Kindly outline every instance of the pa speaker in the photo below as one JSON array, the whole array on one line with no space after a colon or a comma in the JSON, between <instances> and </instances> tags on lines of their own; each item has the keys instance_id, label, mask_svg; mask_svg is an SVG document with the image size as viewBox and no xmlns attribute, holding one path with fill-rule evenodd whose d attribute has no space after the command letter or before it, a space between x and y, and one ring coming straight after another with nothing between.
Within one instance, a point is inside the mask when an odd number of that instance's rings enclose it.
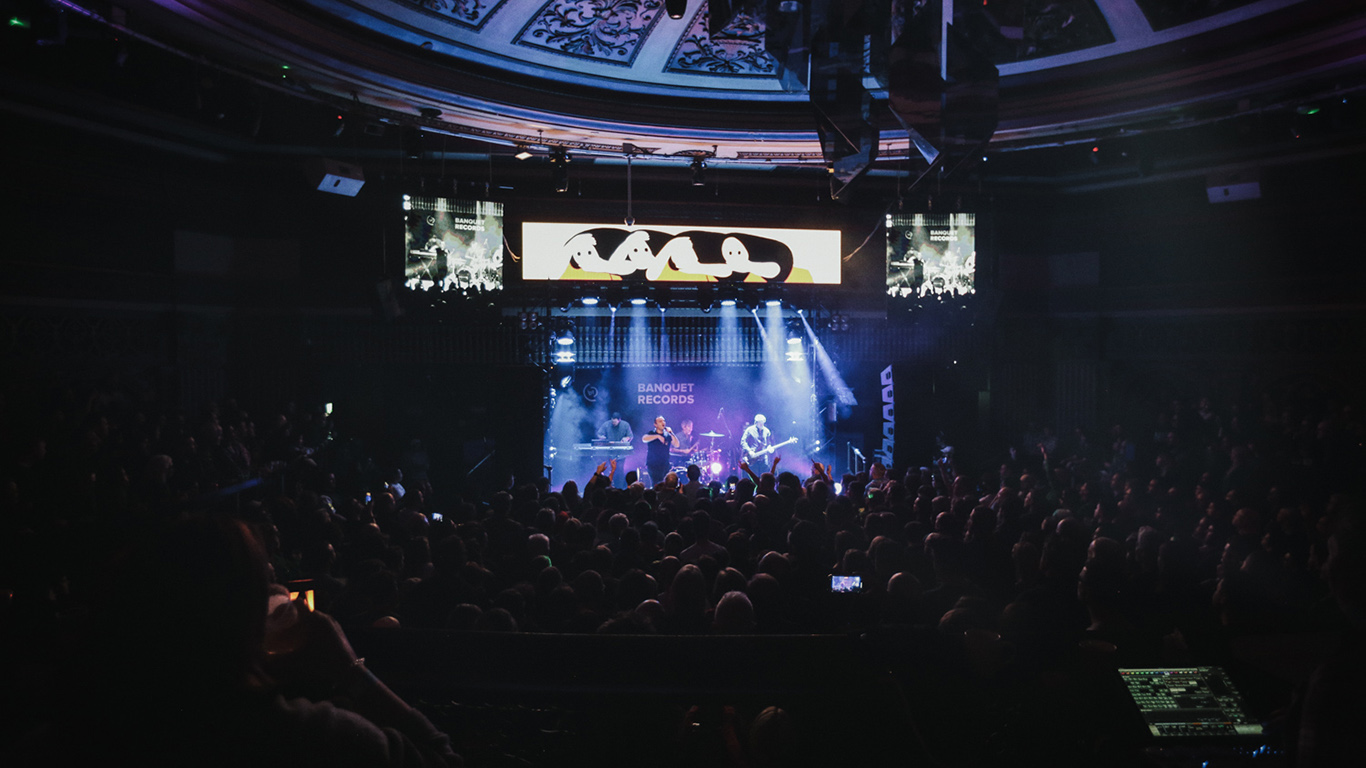
<instances>
[{"instance_id":1,"label":"pa speaker","mask_svg":"<svg viewBox=\"0 0 1366 768\"><path fill-rule=\"evenodd\" d=\"M352 197L356 196L364 184L363 172L359 167L324 158L316 163L311 174L316 182L316 187L318 191Z\"/></svg>"}]
</instances>

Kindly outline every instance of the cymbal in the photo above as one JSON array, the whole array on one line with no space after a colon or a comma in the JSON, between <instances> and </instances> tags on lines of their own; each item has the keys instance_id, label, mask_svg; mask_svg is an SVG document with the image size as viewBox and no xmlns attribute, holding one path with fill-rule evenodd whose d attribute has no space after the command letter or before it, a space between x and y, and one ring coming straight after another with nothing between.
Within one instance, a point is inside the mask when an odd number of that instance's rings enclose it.
<instances>
[{"instance_id":1,"label":"cymbal","mask_svg":"<svg viewBox=\"0 0 1366 768\"><path fill-rule=\"evenodd\" d=\"M709 431L700 434L701 437L710 437L708 438L722 437L723 435L719 433L713 431Z\"/></svg>"}]
</instances>

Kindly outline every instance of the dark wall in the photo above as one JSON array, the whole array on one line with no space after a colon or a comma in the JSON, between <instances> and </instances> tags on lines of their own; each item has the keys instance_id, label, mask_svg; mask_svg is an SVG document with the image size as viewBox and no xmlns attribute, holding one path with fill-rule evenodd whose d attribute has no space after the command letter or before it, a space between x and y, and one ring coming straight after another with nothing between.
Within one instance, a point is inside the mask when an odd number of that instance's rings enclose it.
<instances>
[{"instance_id":1,"label":"dark wall","mask_svg":"<svg viewBox=\"0 0 1366 768\"><path fill-rule=\"evenodd\" d=\"M1089 252L1100 255L1100 290L1136 292L1147 309L1183 309L1191 302L1261 305L1283 300L1307 305L1334 301L1363 276L1363 261L1357 257L1361 235L1358 215L1366 196L1357 181L1366 171L1366 155L1354 153L1311 162L1269 167L1262 171L1260 199L1214 204L1208 202L1204 175L1065 194L1018 196L1005 192L996 196L994 209L1000 258L1005 261Z\"/></svg>"},{"instance_id":2,"label":"dark wall","mask_svg":"<svg viewBox=\"0 0 1366 768\"><path fill-rule=\"evenodd\" d=\"M1032 420L1066 430L1073 426L1108 428L1114 422L1147 429L1156 405L1218 392L1226 402L1255 399L1292 381L1315 380L1324 388L1350 393L1361 386L1356 354L1366 343L1366 315L1359 295L1364 279L1358 217L1366 196L1355 181L1366 171L1366 159L1358 152L1290 165L1270 165L1261 171L1261 199L1210 204L1203 174L1060 195L997 195L994 216L1001 301L996 319L991 396L995 426L1007 435L1022 432ZM1059 266L1093 267L1093 282Z\"/></svg>"},{"instance_id":3,"label":"dark wall","mask_svg":"<svg viewBox=\"0 0 1366 768\"><path fill-rule=\"evenodd\" d=\"M392 423L408 424L452 445L483 437L459 404L490 397L492 423L532 428L522 417L539 416L539 394L515 372L514 399L484 385L487 370L527 370L528 356L496 318L385 317L376 298L375 284L399 270L398 195L428 185L479 194L481 183L382 172L371 174L358 198L313 192L304 160L246 152L233 158L172 142L130 143L104 132L20 122L0 180L0 217L7 239L0 256L7 332L0 353L13 367L39 379L61 371L139 376L157 395L188 406L231 393L261 401L355 399L367 433ZM969 204L983 214L978 301L964 314L855 320L848 337L883 341L839 344L838 365L876 367L898 362L944 371L951 402L916 396L913 403L938 419L953 412L957 431L1017 433L1031 422L1093 426L1117 413L1142 422L1146 403L1215 387L1246 393L1295 377L1318 377L1350 390L1363 337L1358 217L1366 162L1359 153L1263 168L1261 199L1211 205L1201 175L1074 192L993 184L988 175ZM667 200L658 181L634 208L637 221L780 224L842 228L852 289L827 297L830 303L875 310L883 260L880 205L848 206L812 198L808 204L774 205L771 187L727 185ZM237 269L210 276L176 271L175 232L212 234L248 250L264 244L297 260L292 271ZM616 197L509 197L510 222L539 218L615 220L625 214L624 187ZM1076 286L1050 272L1050 259L1078 254L1094 259L1096 282ZM429 411L409 405L409 391L451 391ZM951 370L953 357L970 351L968 375ZM935 323L973 324L973 330L940 331ZM917 444L938 432L922 425ZM539 465L529 454L513 463Z\"/></svg>"}]
</instances>

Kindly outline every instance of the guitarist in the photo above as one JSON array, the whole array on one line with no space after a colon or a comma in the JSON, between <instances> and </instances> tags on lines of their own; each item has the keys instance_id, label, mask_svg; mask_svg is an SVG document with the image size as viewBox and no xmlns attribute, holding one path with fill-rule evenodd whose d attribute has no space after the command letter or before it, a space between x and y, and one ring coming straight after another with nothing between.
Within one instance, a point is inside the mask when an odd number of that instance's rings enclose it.
<instances>
[{"instance_id":1,"label":"guitarist","mask_svg":"<svg viewBox=\"0 0 1366 768\"><path fill-rule=\"evenodd\" d=\"M753 423L742 432L741 444L745 459L759 474L769 470L771 457L772 433L766 426L766 417L760 413L755 415Z\"/></svg>"}]
</instances>

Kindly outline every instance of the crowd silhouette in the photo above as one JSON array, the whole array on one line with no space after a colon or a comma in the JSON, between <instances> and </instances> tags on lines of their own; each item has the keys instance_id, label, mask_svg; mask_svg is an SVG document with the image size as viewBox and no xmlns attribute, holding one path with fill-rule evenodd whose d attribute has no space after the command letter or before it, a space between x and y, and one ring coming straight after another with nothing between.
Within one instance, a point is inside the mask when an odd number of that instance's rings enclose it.
<instances>
[{"instance_id":1,"label":"crowd silhouette","mask_svg":"<svg viewBox=\"0 0 1366 768\"><path fill-rule=\"evenodd\" d=\"M545 478L514 479L485 488L441 487L422 443L404 438L393 456L372 455L321 410L287 406L259 420L228 399L192 415L101 387L65 387L43 401L4 401L0 576L10 709L7 740L16 754L106 760L127 753L161 764L456 764L450 721L410 706L368 670L347 639L432 633L752 637L837 634L856 638L899 677L943 697L942 706L908 705L921 728L955 706L990 710L971 692L995 691L996 715L1026 722L1028 704L999 692L1030 690L1035 714L1062 703L1090 668L1211 664L1258 672L1257 642L1266 638L1328 638L1303 675L1261 674L1247 692L1274 717L1277 742L1298 765L1340 765L1350 758L1362 709L1363 562L1359 501L1366 430L1353 406L1293 390L1263 393L1254 407L1203 396L1151 407L1151 425L1117 425L1103 432L1039 428L1003 438L991 466L959 466L952 457L835 476L831 467L780 454L762 476L744 469L732 487L672 475L655 487L616 484L612 465L553 488ZM706 759L734 765L800 765L802 734L782 707L685 712L687 722L723 735ZM978 756L970 727L946 716L921 746ZM830 576L860 576L861 590L832 593ZM1005 742L1048 748L1005 730Z\"/></svg>"}]
</instances>

